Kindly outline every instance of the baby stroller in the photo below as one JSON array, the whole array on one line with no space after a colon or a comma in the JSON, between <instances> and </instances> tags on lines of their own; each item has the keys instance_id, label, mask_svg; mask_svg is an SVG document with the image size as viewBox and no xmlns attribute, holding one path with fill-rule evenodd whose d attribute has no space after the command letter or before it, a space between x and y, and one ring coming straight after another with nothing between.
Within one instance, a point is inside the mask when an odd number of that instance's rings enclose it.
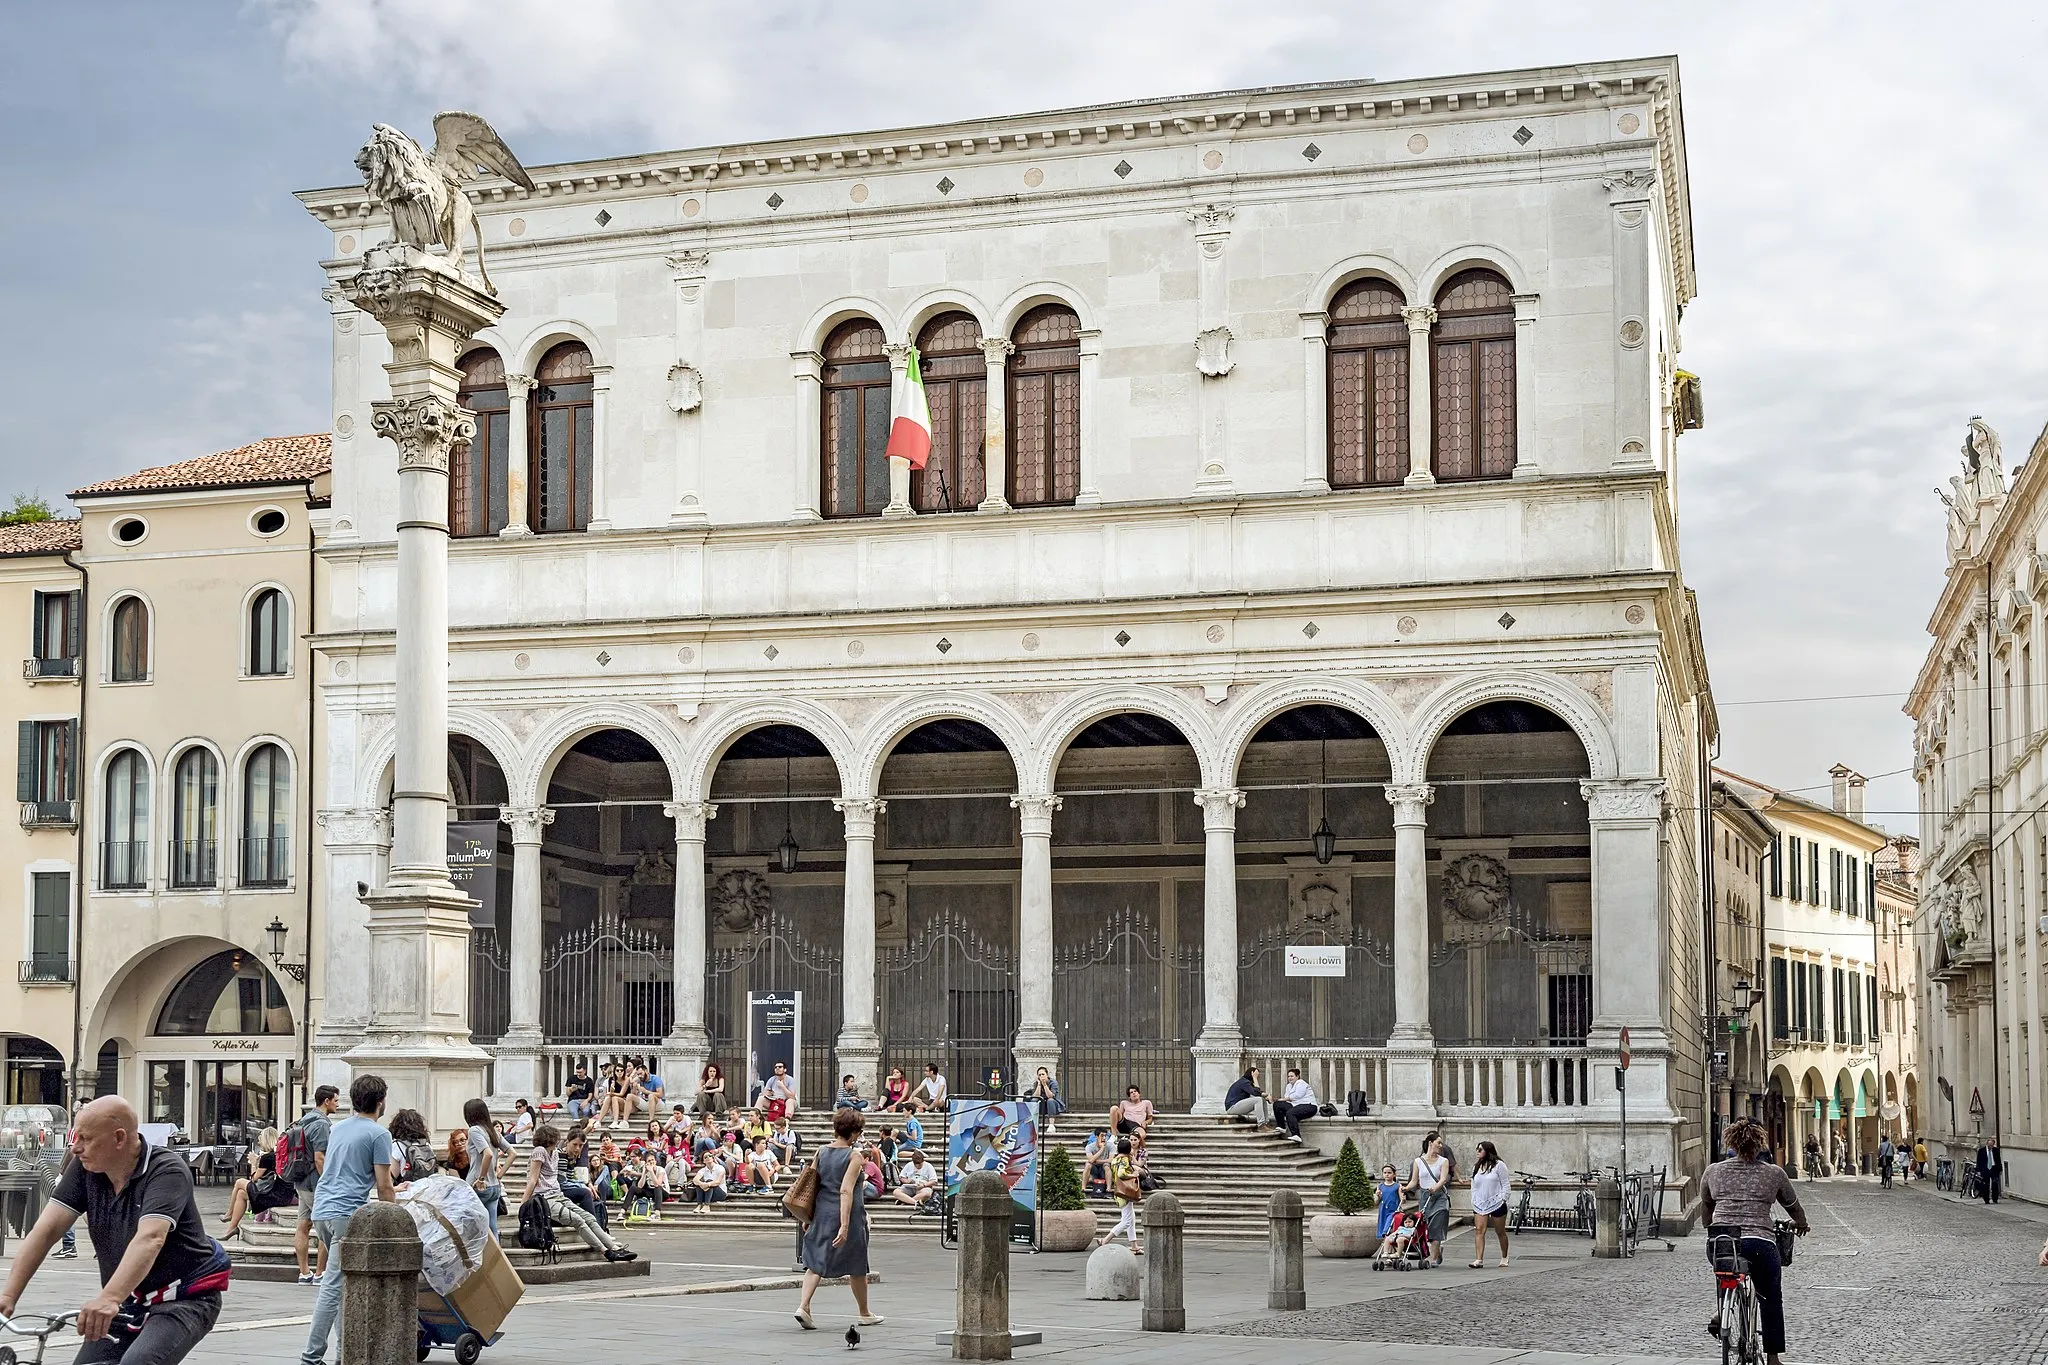
<instances>
[{"instance_id":1,"label":"baby stroller","mask_svg":"<svg viewBox=\"0 0 2048 1365\"><path fill-rule=\"evenodd\" d=\"M1426 1220L1418 1208L1403 1208L1395 1214L1386 1237L1382 1239L1371 1266L1375 1272L1391 1268L1407 1271L1419 1268L1428 1268L1431 1263L1432 1251Z\"/></svg>"}]
</instances>

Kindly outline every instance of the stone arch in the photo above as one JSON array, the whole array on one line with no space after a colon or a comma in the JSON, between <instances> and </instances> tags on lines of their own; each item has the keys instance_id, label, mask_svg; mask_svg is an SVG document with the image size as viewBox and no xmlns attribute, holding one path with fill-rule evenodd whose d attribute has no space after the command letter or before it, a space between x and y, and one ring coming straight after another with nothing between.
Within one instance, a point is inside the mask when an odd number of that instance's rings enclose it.
<instances>
[{"instance_id":1,"label":"stone arch","mask_svg":"<svg viewBox=\"0 0 2048 1365\"><path fill-rule=\"evenodd\" d=\"M1009 337L1027 312L1042 304L1060 304L1073 310L1078 317L1081 330L1085 332L1098 329L1099 323L1080 290L1069 284L1048 279L1029 284L1012 293L996 311L993 326L985 335Z\"/></svg>"},{"instance_id":2,"label":"stone arch","mask_svg":"<svg viewBox=\"0 0 2048 1365\"><path fill-rule=\"evenodd\" d=\"M581 322L571 319L559 318L540 323L527 332L516 348L498 350L500 357L506 364L507 370L532 376L546 352L557 344L574 341L584 345L589 351L593 367L606 367L612 363L607 351L593 330Z\"/></svg>"},{"instance_id":3,"label":"stone arch","mask_svg":"<svg viewBox=\"0 0 2048 1365\"><path fill-rule=\"evenodd\" d=\"M450 707L447 733L465 737L484 746L506 779L508 791L518 793L533 784L521 744L498 714L484 708ZM395 758L396 740L395 726L384 726L381 733L365 746L358 772L358 786L353 804L361 808L377 808L390 804L385 780Z\"/></svg>"},{"instance_id":4,"label":"stone arch","mask_svg":"<svg viewBox=\"0 0 2048 1365\"><path fill-rule=\"evenodd\" d=\"M1413 304L1433 304L1439 291L1452 276L1465 269L1487 269L1499 274L1507 280L1513 292L1519 294L1534 293L1530 273L1507 248L1491 243L1471 243L1450 250L1437 257L1417 278L1421 289L1410 296Z\"/></svg>"},{"instance_id":5,"label":"stone arch","mask_svg":"<svg viewBox=\"0 0 2048 1365\"><path fill-rule=\"evenodd\" d=\"M892 708L868 727L857 750L852 771L860 793L868 796L880 791L882 770L895 746L914 730L931 721L953 719L975 721L992 731L1002 742L1021 781L1032 750L1028 732L1023 722L1009 707L989 697L968 693L939 693L920 696L904 705Z\"/></svg>"},{"instance_id":6,"label":"stone arch","mask_svg":"<svg viewBox=\"0 0 2048 1365\"><path fill-rule=\"evenodd\" d=\"M518 785L513 785L508 772L508 789L516 806L540 805L554 773L564 756L581 740L601 730L616 729L626 730L649 742L661 756L669 775L671 795L686 789L679 784L686 765L686 747L667 720L651 707L625 702L611 701L577 706L561 712L539 729L528 749L531 761L521 768Z\"/></svg>"},{"instance_id":7,"label":"stone arch","mask_svg":"<svg viewBox=\"0 0 2048 1365\"><path fill-rule=\"evenodd\" d=\"M1279 681L1255 689L1235 705L1216 745L1222 766L1234 782L1252 738L1266 722L1288 710L1304 705L1325 704L1353 712L1369 722L1392 757L1403 751L1407 729L1398 707L1370 682L1355 679L1307 678Z\"/></svg>"},{"instance_id":8,"label":"stone arch","mask_svg":"<svg viewBox=\"0 0 2048 1365\"><path fill-rule=\"evenodd\" d=\"M852 318L867 317L880 326L888 343L899 343L906 340L895 314L874 298L861 295L848 295L834 300L817 309L794 336L791 350L796 353L820 352L833 329Z\"/></svg>"},{"instance_id":9,"label":"stone arch","mask_svg":"<svg viewBox=\"0 0 2048 1365\"><path fill-rule=\"evenodd\" d=\"M1359 279L1370 277L1382 278L1399 290L1410 307L1428 300L1418 295L1414 276L1403 264L1389 257L1373 253L1360 253L1345 258L1324 271L1303 299L1300 312L1312 314L1326 312L1332 300L1340 290Z\"/></svg>"},{"instance_id":10,"label":"stone arch","mask_svg":"<svg viewBox=\"0 0 2048 1365\"><path fill-rule=\"evenodd\" d=\"M744 704L709 721L678 770L682 774L676 786L677 801L698 802L708 800L712 775L725 751L750 731L781 723L806 731L826 747L839 774L843 797L856 800L873 794L854 785L855 774L859 772L856 743L838 716L816 703L794 699L769 699Z\"/></svg>"},{"instance_id":11,"label":"stone arch","mask_svg":"<svg viewBox=\"0 0 2048 1365\"><path fill-rule=\"evenodd\" d=\"M1111 685L1083 692L1058 707L1041 722L1031 750L1028 768L1020 767L1020 788L1029 793L1051 793L1059 761L1074 738L1096 721L1121 712L1143 712L1173 723L1195 752L1204 788L1227 785L1234 773L1220 762L1216 738L1207 720L1181 695L1166 688L1143 685Z\"/></svg>"},{"instance_id":12,"label":"stone arch","mask_svg":"<svg viewBox=\"0 0 2048 1365\"><path fill-rule=\"evenodd\" d=\"M964 291L950 287L933 290L921 296L902 312L904 339L914 342L918 334L929 321L942 313L954 311L966 312L977 320L984 337L994 336L991 312L978 298Z\"/></svg>"},{"instance_id":13,"label":"stone arch","mask_svg":"<svg viewBox=\"0 0 2048 1365\"><path fill-rule=\"evenodd\" d=\"M1529 671L1510 671L1459 678L1442 688L1423 704L1410 730L1407 750L1397 755L1389 742L1396 782L1420 782L1426 779L1429 756L1446 728L1461 715L1479 705L1498 700L1523 700L1545 708L1563 720L1576 734L1586 754L1590 779L1615 778L1618 770L1618 749L1610 726L1595 700L1576 686L1555 676Z\"/></svg>"},{"instance_id":14,"label":"stone arch","mask_svg":"<svg viewBox=\"0 0 2048 1365\"><path fill-rule=\"evenodd\" d=\"M282 995L291 1014L295 1033L303 1030L307 1022L293 1002L299 987L285 979L270 961L267 950L208 934L187 934L143 942L115 967L95 994L85 1024L83 1053L92 1057L109 1038L127 1039L152 1036L156 1021L171 993L193 968L218 953L237 949L258 965ZM162 981L144 997L138 999L131 983L141 970L161 963L165 968ZM110 1019L117 1013L132 1016L139 1024L132 1030L110 1026Z\"/></svg>"}]
</instances>

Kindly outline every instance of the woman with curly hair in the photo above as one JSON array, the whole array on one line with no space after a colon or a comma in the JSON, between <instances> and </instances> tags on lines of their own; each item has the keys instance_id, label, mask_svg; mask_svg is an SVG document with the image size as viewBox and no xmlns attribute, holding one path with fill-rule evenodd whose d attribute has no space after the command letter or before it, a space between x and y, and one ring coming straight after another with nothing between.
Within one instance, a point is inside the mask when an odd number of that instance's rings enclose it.
<instances>
[{"instance_id":1,"label":"woman with curly hair","mask_svg":"<svg viewBox=\"0 0 2048 1365\"><path fill-rule=\"evenodd\" d=\"M1724 1131L1724 1141L1734 1157L1709 1165L1702 1178L1702 1221L1707 1225L1710 1248L1714 1237L1739 1236L1741 1256L1747 1261L1760 1312L1762 1341L1769 1365L1778 1365L1786 1344L1781 1262L1773 1222L1775 1206L1782 1205L1792 1216L1798 1235L1811 1230L1793 1184L1781 1166L1767 1159L1770 1139L1762 1127L1750 1119L1738 1118ZM1724 1327L1718 1313L1709 1321L1708 1332L1718 1337Z\"/></svg>"}]
</instances>

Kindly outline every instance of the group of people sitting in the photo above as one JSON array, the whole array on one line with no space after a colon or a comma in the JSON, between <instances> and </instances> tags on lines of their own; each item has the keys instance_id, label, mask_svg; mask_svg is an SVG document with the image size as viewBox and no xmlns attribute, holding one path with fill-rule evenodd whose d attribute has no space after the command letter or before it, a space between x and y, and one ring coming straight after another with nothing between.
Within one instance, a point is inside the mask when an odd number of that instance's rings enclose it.
<instances>
[{"instance_id":1,"label":"group of people sitting","mask_svg":"<svg viewBox=\"0 0 2048 1365\"><path fill-rule=\"evenodd\" d=\"M650 1117L643 1132L622 1139L610 1131L599 1132L588 1158L589 1179L601 1198L626 1203L629 1221L655 1221L665 1203L675 1199L702 1208L736 1194L770 1193L797 1164L803 1141L785 1113L771 1122L757 1110L732 1110L694 1117L678 1103L666 1121Z\"/></svg>"},{"instance_id":2,"label":"group of people sitting","mask_svg":"<svg viewBox=\"0 0 2048 1365\"><path fill-rule=\"evenodd\" d=\"M1253 1124L1258 1128L1278 1130L1295 1143L1302 1143L1300 1125L1305 1120L1317 1116L1321 1107L1316 1095L1297 1068L1288 1068L1280 1097L1271 1097L1261 1088L1259 1068L1255 1065L1248 1068L1226 1093L1225 1111L1228 1115Z\"/></svg>"}]
</instances>

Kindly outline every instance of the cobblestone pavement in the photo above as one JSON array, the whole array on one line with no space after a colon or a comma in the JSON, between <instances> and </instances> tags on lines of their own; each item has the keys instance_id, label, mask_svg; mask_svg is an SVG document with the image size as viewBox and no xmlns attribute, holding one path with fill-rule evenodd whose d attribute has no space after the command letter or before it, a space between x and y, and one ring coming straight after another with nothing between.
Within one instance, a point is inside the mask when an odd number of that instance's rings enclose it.
<instances>
[{"instance_id":1,"label":"cobblestone pavement","mask_svg":"<svg viewBox=\"0 0 2048 1365\"><path fill-rule=\"evenodd\" d=\"M2048 1271L2036 1267L2044 1232L2037 1210L1966 1204L1925 1184L1883 1192L1874 1183L1819 1182L1798 1187L1815 1232L1801 1241L1786 1275L1788 1360L1856 1365L2006 1365L2048 1361ZM1471 1233L1454 1234L1446 1256L1453 1270L1394 1276L1404 1292L1362 1302L1208 1328L1213 1332L1259 1336L1488 1346L1598 1354L1622 1352L1719 1359L1719 1346L1703 1329L1713 1307L1702 1236L1681 1240L1673 1254L1654 1244L1631 1261L1584 1261L1522 1276L1466 1271ZM1531 1235L1517 1248L1547 1259L1566 1249L1559 1237Z\"/></svg>"}]
</instances>

